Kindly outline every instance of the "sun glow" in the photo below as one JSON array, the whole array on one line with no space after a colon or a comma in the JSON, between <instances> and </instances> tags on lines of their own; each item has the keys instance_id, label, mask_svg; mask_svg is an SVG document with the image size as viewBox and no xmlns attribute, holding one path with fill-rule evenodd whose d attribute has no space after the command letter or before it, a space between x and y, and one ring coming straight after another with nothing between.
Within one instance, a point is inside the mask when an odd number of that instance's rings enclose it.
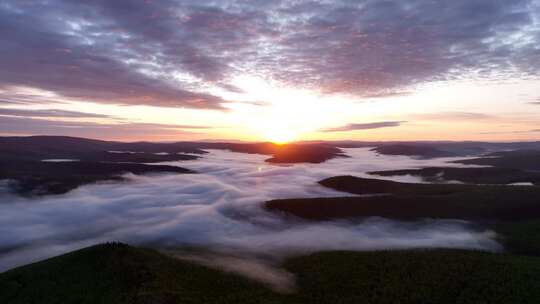
<instances>
[{"instance_id":1,"label":"sun glow","mask_svg":"<svg viewBox=\"0 0 540 304\"><path fill-rule=\"evenodd\" d=\"M263 133L264 138L269 141L280 145L288 143L296 139L297 135L293 132L289 130L276 128L276 129L267 130L267 131Z\"/></svg>"},{"instance_id":2,"label":"sun glow","mask_svg":"<svg viewBox=\"0 0 540 304\"><path fill-rule=\"evenodd\" d=\"M329 125L336 124L336 119L343 119L347 111L343 108L350 104L347 100L335 100L331 101L311 91L281 86L255 77L244 76L236 78L234 84L245 92L242 97L245 102L239 102L228 105L246 130L256 137L279 144L282 144L301 139L307 134L314 132Z\"/></svg>"}]
</instances>

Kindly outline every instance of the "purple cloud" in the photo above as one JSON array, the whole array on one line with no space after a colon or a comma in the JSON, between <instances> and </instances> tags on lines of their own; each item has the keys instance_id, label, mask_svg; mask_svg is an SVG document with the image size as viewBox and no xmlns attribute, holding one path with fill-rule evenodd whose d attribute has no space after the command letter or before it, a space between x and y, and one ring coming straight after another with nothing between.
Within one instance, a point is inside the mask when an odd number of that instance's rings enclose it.
<instances>
[{"instance_id":1,"label":"purple cloud","mask_svg":"<svg viewBox=\"0 0 540 304\"><path fill-rule=\"evenodd\" d=\"M497 117L487 114L471 112L463 112L455 111L453 112L443 112L431 113L419 114L413 115L414 118L424 120L482 120L493 119Z\"/></svg>"},{"instance_id":2,"label":"purple cloud","mask_svg":"<svg viewBox=\"0 0 540 304\"><path fill-rule=\"evenodd\" d=\"M0 108L0 116L5 116L28 117L49 117L72 118L112 118L111 116L107 115L98 114L73 111L59 110L52 109L40 110L28 110L24 109L4 108Z\"/></svg>"},{"instance_id":3,"label":"purple cloud","mask_svg":"<svg viewBox=\"0 0 540 304\"><path fill-rule=\"evenodd\" d=\"M380 128L395 127L399 126L404 123L406 122L403 121L382 121L384 122L361 123L355 123L349 124L342 126L333 128L329 128L321 130L323 132L341 132L361 130L376 129Z\"/></svg>"},{"instance_id":4,"label":"purple cloud","mask_svg":"<svg viewBox=\"0 0 540 304\"><path fill-rule=\"evenodd\" d=\"M178 139L179 136L186 135L197 135L196 131L202 129L207 129L210 127L191 125L172 125L164 124L123 122L119 123L102 123L54 120L50 119L21 117L0 116L0 136L13 136L34 134L43 135L58 135L71 136L96 137L105 139L140 138L150 138L162 140L167 139Z\"/></svg>"},{"instance_id":5,"label":"purple cloud","mask_svg":"<svg viewBox=\"0 0 540 304\"><path fill-rule=\"evenodd\" d=\"M482 77L492 79L513 76L538 76L540 51L536 47L540 41L540 31L532 25L539 13L530 0L502 1L479 0L435 1L420 0L406 1L270 1L226 1L207 3L196 1L109 1L99 0L80 2L54 0L43 2L9 1L0 4L0 70L0 88L15 86L34 87L54 92L59 95L96 102L208 109L221 109L226 100L209 93L208 88L213 86L235 92L230 82L233 75L246 74L275 79L293 86L320 90L326 93L342 93L365 97L398 94L417 84L466 77ZM529 43L513 43L508 39L517 35Z\"/></svg>"}]
</instances>

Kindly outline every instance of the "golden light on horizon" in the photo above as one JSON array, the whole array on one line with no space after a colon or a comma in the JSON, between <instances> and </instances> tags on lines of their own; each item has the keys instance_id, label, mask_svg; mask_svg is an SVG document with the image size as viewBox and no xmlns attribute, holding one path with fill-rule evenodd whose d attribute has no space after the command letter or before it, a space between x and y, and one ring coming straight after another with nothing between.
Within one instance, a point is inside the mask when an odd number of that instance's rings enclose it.
<instances>
[{"instance_id":1,"label":"golden light on horizon","mask_svg":"<svg viewBox=\"0 0 540 304\"><path fill-rule=\"evenodd\" d=\"M244 91L242 98L246 102L240 102L229 105L237 120L243 124L244 128L256 138L278 144L282 144L301 139L306 135L331 125L339 124L345 113L349 113L345 109L351 102L334 96L332 101L329 96L323 96L308 90L296 88L250 76L244 75L236 78L234 84Z\"/></svg>"},{"instance_id":2,"label":"golden light on horizon","mask_svg":"<svg viewBox=\"0 0 540 304\"><path fill-rule=\"evenodd\" d=\"M532 96L540 82L536 81L502 84L494 87L481 82L475 83L458 82L433 84L419 87L417 91L401 96L381 97L369 99L356 99L346 96L330 96L250 76L237 77L234 84L241 90L233 95L222 95L223 99L231 101L223 105L229 110L225 111L131 105L105 104L80 100L62 96L53 97L59 103L14 105L7 107L14 110L39 111L51 109L95 114L103 116L77 118L67 117L53 117L48 119L65 123L82 122L107 126L125 126L133 123L132 131L124 128L115 133L75 132L75 128L63 128L59 134L76 135L99 139L127 141L194 140L204 139L221 140L266 141L282 144L302 140L421 140L489 140L494 141L536 139L540 133L530 123L538 121L538 115L532 110L539 107L529 101L512 105L513 113L502 113L508 107L507 100L512 100L512 92L521 90ZM321 131L355 123L361 124L380 121L407 121L398 127L390 128L363 129L339 132L329 132ZM0 93L25 96L30 95L40 99L49 100L55 95L48 91L23 87L14 87L18 93L3 88ZM158 128L155 132L136 132L140 128ZM20 133L3 133L7 135L32 135L37 133ZM180 131L176 134L167 130L176 125ZM471 108L470 99L475 99L476 107ZM181 128L184 126L200 126L208 128ZM450 105L441 110L440 104ZM166 129L159 129L161 123ZM449 123L454 127L447 128ZM489 107L489 111L481 109Z\"/></svg>"},{"instance_id":3,"label":"golden light on horizon","mask_svg":"<svg viewBox=\"0 0 540 304\"><path fill-rule=\"evenodd\" d=\"M286 144L296 139L297 139L296 134L290 130L277 128L276 129L272 129L265 132L263 135L265 139L273 143L281 145Z\"/></svg>"}]
</instances>

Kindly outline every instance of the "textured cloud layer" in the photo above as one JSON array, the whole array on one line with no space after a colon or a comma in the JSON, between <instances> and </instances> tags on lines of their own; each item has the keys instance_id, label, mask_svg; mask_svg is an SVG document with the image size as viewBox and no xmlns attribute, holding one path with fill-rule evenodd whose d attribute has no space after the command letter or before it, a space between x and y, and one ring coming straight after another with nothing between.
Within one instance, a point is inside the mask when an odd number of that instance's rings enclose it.
<instances>
[{"instance_id":1,"label":"textured cloud layer","mask_svg":"<svg viewBox=\"0 0 540 304\"><path fill-rule=\"evenodd\" d=\"M431 81L465 77L538 76L540 52L537 46L540 38L538 25L539 7L533 0L503 1L481 0L434 1L426 0L402 1L232 1L110 1L98 0L79 2L58 0L36 1L8 1L0 3L0 88L19 86L38 88L72 98L109 103L220 109L225 100L209 91L210 87L232 92L239 91L231 83L231 76L248 74L278 80L292 86L313 88L328 93L338 92L362 96L376 96L401 92L405 87Z\"/></svg>"}]
</instances>

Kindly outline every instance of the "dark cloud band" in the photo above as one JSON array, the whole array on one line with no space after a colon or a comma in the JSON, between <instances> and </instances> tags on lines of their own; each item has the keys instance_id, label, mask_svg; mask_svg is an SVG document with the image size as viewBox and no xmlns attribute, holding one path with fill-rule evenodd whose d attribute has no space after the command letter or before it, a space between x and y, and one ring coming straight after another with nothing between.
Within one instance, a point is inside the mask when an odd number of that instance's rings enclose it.
<instances>
[{"instance_id":1,"label":"dark cloud band","mask_svg":"<svg viewBox=\"0 0 540 304\"><path fill-rule=\"evenodd\" d=\"M142 138L151 138L157 140L172 139L176 139L180 136L190 134L195 134L197 130L209 128L204 126L180 125L174 125L147 123L130 123L126 122L118 123L102 123L71 121L38 118L1 116L0 114L0 135L27 135L31 134L48 135L83 136L90 137L94 137L99 134L109 139Z\"/></svg>"}]
</instances>

